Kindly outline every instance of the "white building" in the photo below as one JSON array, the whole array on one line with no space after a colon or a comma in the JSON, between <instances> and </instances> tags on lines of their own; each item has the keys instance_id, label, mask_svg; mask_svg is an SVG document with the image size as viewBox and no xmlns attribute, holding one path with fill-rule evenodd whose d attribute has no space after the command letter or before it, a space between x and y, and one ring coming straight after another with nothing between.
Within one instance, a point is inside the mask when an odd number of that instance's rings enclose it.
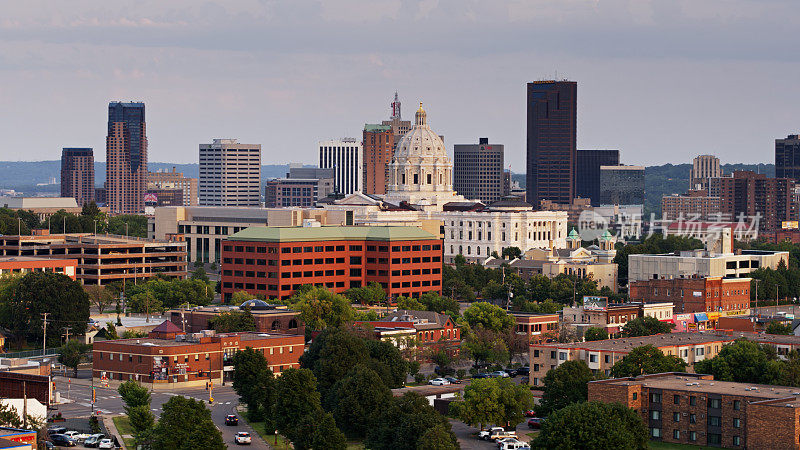
<instances>
[{"instance_id":1,"label":"white building","mask_svg":"<svg viewBox=\"0 0 800 450\"><path fill-rule=\"evenodd\" d=\"M212 144L199 144L199 176L198 187L199 205L204 206L260 206L261 156L261 146L257 144L241 144L235 139L214 139Z\"/></svg>"},{"instance_id":2,"label":"white building","mask_svg":"<svg viewBox=\"0 0 800 450\"><path fill-rule=\"evenodd\" d=\"M346 195L362 191L363 175L363 147L361 143L352 138L345 138L338 140L330 140L318 142L319 154L319 168L334 168L334 188L336 192Z\"/></svg>"}]
</instances>

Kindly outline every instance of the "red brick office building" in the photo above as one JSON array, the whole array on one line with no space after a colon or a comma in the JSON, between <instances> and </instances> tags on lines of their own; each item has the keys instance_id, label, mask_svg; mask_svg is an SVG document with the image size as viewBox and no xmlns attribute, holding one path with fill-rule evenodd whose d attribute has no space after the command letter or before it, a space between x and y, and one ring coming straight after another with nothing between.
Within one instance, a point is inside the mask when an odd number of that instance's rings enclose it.
<instances>
[{"instance_id":1,"label":"red brick office building","mask_svg":"<svg viewBox=\"0 0 800 450\"><path fill-rule=\"evenodd\" d=\"M414 297L429 291L442 292L442 240L418 227L386 226L325 226L321 227L251 227L229 237L223 242L221 273L223 301L229 301L233 293L241 290L270 299L284 299L290 297L302 285L322 286L339 293L377 281L391 297L405 296Z\"/></svg>"},{"instance_id":2,"label":"red brick office building","mask_svg":"<svg viewBox=\"0 0 800 450\"><path fill-rule=\"evenodd\" d=\"M736 278L706 277L698 278L652 279L644 281L631 282L629 288L629 295L632 301L641 301L645 303L660 302L673 302L675 313L738 312L746 313L750 307L750 278Z\"/></svg>"},{"instance_id":3,"label":"red brick office building","mask_svg":"<svg viewBox=\"0 0 800 450\"><path fill-rule=\"evenodd\" d=\"M136 380L142 383L151 384L154 389L162 388L167 389L180 386L202 386L208 381L218 382L230 379L233 370L231 359L237 351L250 347L262 353L267 360L270 369L277 374L289 368L299 368L299 358L303 354L305 342L303 335L272 334L247 332L218 334L209 332L186 334L172 322L166 321L153 330L147 338L98 341L93 345L93 376L95 383L101 385L107 381L112 387L128 380Z\"/></svg>"}]
</instances>

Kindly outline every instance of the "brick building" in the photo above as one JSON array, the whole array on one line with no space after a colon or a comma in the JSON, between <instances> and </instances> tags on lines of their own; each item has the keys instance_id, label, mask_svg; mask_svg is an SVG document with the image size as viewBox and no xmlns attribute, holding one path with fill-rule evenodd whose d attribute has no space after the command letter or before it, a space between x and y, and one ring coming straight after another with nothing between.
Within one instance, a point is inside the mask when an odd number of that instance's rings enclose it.
<instances>
[{"instance_id":1,"label":"brick building","mask_svg":"<svg viewBox=\"0 0 800 450\"><path fill-rule=\"evenodd\" d=\"M209 380L214 382L229 381L233 370L231 359L237 351L250 347L263 353L271 370L277 374L289 368L299 368L299 357L304 353L304 335L252 333L247 332L219 334L207 330L202 333L186 334L172 322L166 321L151 332L148 338L99 341L95 342L92 353L93 375L95 385L107 381L116 385L129 379L152 385L153 389L183 386L202 386Z\"/></svg>"},{"instance_id":2,"label":"brick building","mask_svg":"<svg viewBox=\"0 0 800 450\"><path fill-rule=\"evenodd\" d=\"M386 187L388 184L388 165L391 161L395 144L392 126L385 124L381 125L373 124L365 124L363 131L363 156L364 160L363 169L363 193L370 195L378 194L379 195L386 194Z\"/></svg>"},{"instance_id":3,"label":"brick building","mask_svg":"<svg viewBox=\"0 0 800 450\"><path fill-rule=\"evenodd\" d=\"M529 342L534 343L538 343L545 342L550 339L555 339L558 335L560 316L558 313L550 314L542 314L515 312L509 312L515 320L515 333L527 335Z\"/></svg>"},{"instance_id":4,"label":"brick building","mask_svg":"<svg viewBox=\"0 0 800 450\"><path fill-rule=\"evenodd\" d=\"M0 276L7 274L22 274L39 271L59 273L70 277L75 281L78 262L77 259L63 258L53 257L55 258L19 256L9 256L7 257L0 257Z\"/></svg>"},{"instance_id":5,"label":"brick building","mask_svg":"<svg viewBox=\"0 0 800 450\"><path fill-rule=\"evenodd\" d=\"M696 277L692 278L654 279L631 282L629 286L629 295L632 300L648 303L657 302L672 302L675 306L675 313L720 312L742 314L749 314L751 278Z\"/></svg>"},{"instance_id":6,"label":"brick building","mask_svg":"<svg viewBox=\"0 0 800 450\"><path fill-rule=\"evenodd\" d=\"M758 230L765 231L780 229L783 221L797 221L798 207L794 196L795 180L787 178L767 178L765 174L760 174L750 171L735 171L732 176L719 178L720 194L720 206L723 213L735 220L741 215L749 218L760 214Z\"/></svg>"},{"instance_id":7,"label":"brick building","mask_svg":"<svg viewBox=\"0 0 800 450\"><path fill-rule=\"evenodd\" d=\"M721 215L720 198L718 197L709 196L706 190L689 190L686 194L682 195L677 194L667 195L663 196L661 204L662 208L662 220L678 220L679 218L705 221L717 218Z\"/></svg>"},{"instance_id":8,"label":"brick building","mask_svg":"<svg viewBox=\"0 0 800 450\"><path fill-rule=\"evenodd\" d=\"M290 297L301 285L313 285L325 287L335 292L342 292L351 288L365 286L371 282L379 282L390 297L403 296L415 297L430 291L441 292L442 240L416 227L378 226L354 226L318 227L251 227L229 237L222 244L222 292L224 301L228 302L234 292L244 290L254 295L262 295L268 298L284 299Z\"/></svg>"},{"instance_id":9,"label":"brick building","mask_svg":"<svg viewBox=\"0 0 800 450\"><path fill-rule=\"evenodd\" d=\"M93 148L62 148L60 188L61 190L61 197L71 197L75 199L78 206L82 206L95 200L95 182Z\"/></svg>"},{"instance_id":10,"label":"brick building","mask_svg":"<svg viewBox=\"0 0 800 450\"><path fill-rule=\"evenodd\" d=\"M378 321L362 322L356 322L356 325L368 324L377 330L385 330L389 329L398 330L413 330L418 352L418 357L426 358L430 350L439 349L446 351L450 356L458 353L461 342L461 336L460 329L449 315L429 311L397 310ZM404 343L399 340L393 340L394 344L399 346ZM404 332L403 336L408 336Z\"/></svg>"},{"instance_id":11,"label":"brick building","mask_svg":"<svg viewBox=\"0 0 800 450\"><path fill-rule=\"evenodd\" d=\"M687 364L687 369L691 370L695 362L715 357L724 345L734 341L736 337L723 334L684 332L638 337L585 342L567 343L533 344L530 348L530 386L541 386L543 378L549 370L566 361L583 360L594 373L609 375L611 367L636 347L651 345L659 349L666 355L673 355L682 358Z\"/></svg>"},{"instance_id":12,"label":"brick building","mask_svg":"<svg viewBox=\"0 0 800 450\"><path fill-rule=\"evenodd\" d=\"M121 102L110 102L108 109L108 132L106 140L106 201L112 213L123 214L134 214L141 213L144 209L144 196L147 185L148 140L146 134L145 107L144 103L138 102L127 103Z\"/></svg>"},{"instance_id":13,"label":"brick building","mask_svg":"<svg viewBox=\"0 0 800 450\"><path fill-rule=\"evenodd\" d=\"M167 171L148 172L148 191L167 189L180 189L182 192L180 205L185 206L197 206L198 202L198 182L197 178L185 177L183 173L178 173L174 166L171 172Z\"/></svg>"},{"instance_id":14,"label":"brick building","mask_svg":"<svg viewBox=\"0 0 800 450\"><path fill-rule=\"evenodd\" d=\"M253 315L256 327L255 332L262 332L305 335L305 326L299 317L300 312L288 308L282 305L270 305L260 300L249 300L241 306L219 306L197 307L186 310L171 310L167 312L170 321L187 333L193 333L212 328L208 322L213 318L225 312L232 312L239 311L245 305L249 306L251 314Z\"/></svg>"},{"instance_id":15,"label":"brick building","mask_svg":"<svg viewBox=\"0 0 800 450\"><path fill-rule=\"evenodd\" d=\"M711 375L680 373L663 373L636 377L591 381L588 387L588 399L610 403L617 402L633 409L639 413L648 429L651 440L669 443L730 448L773 449L800 449L800 397L796 387L773 386L731 382L715 381Z\"/></svg>"}]
</instances>

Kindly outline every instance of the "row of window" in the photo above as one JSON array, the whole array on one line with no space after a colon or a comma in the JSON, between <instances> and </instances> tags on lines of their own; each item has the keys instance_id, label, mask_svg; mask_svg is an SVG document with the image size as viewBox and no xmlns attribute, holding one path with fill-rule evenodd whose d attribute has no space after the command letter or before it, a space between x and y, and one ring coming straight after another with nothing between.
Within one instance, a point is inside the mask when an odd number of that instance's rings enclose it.
<instances>
[{"instance_id":1,"label":"row of window","mask_svg":"<svg viewBox=\"0 0 800 450\"><path fill-rule=\"evenodd\" d=\"M351 252L358 252L363 251L363 245L351 245L347 246L341 245L329 245L325 246L314 246L284 247L280 249L282 254L293 253L304 253L339 252L347 250ZM225 245L223 250L228 251L255 253L277 253L277 247L262 247L231 245ZM441 250L441 245L437 244L427 245L403 245L391 246L391 252L397 252L422 251ZM389 252L389 246L384 246L366 245L366 251L371 252Z\"/></svg>"},{"instance_id":2,"label":"row of window","mask_svg":"<svg viewBox=\"0 0 800 450\"><path fill-rule=\"evenodd\" d=\"M718 433L708 433L707 440L708 444L713 445L722 445L722 436ZM662 438L662 432L661 428L654 428L650 428L650 436L654 438ZM685 432L689 442L697 442L697 431L688 431ZM737 435L733 435L731 441L732 446L736 447L741 446L741 437ZM673 429L672 437L676 440L681 440L681 430Z\"/></svg>"},{"instance_id":3,"label":"row of window","mask_svg":"<svg viewBox=\"0 0 800 450\"><path fill-rule=\"evenodd\" d=\"M338 257L336 258L312 258L290 260L286 259L281 260L281 266L311 265L332 264L345 264L345 257ZM234 258L223 258L223 263L227 264L273 266L277 266L277 260ZM433 257L391 258L391 264L403 264L436 263L441 262L441 257L437 256L431 256ZM369 257L365 259L367 264L389 264L389 258L377 258ZM349 259L349 265L362 265L362 257L358 256L351 256Z\"/></svg>"}]
</instances>

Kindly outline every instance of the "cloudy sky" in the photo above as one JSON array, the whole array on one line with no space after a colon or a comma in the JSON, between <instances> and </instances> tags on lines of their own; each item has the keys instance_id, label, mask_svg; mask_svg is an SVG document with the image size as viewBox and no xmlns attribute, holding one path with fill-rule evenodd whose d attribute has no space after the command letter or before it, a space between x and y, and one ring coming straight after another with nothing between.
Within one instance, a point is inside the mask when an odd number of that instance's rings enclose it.
<instances>
[{"instance_id":1,"label":"cloudy sky","mask_svg":"<svg viewBox=\"0 0 800 450\"><path fill-rule=\"evenodd\" d=\"M556 77L578 81L578 148L620 148L625 164L683 163L700 153L716 153L725 162L773 162L774 139L800 130L800 39L795 19L800 8L798 0L253 0L20 1L0 0L0 129L4 142L0 149L0 160L58 159L64 146L91 146L103 161L108 100L138 100L146 102L151 161L196 162L198 145L217 137L237 137L241 142L262 144L264 163L316 162L315 141L346 136L359 137L364 123L387 119L393 91L400 91L405 119L412 119L418 101L425 102L430 124L449 144L476 142L480 136L506 145L506 161L515 172L524 171L525 82Z\"/></svg>"}]
</instances>

